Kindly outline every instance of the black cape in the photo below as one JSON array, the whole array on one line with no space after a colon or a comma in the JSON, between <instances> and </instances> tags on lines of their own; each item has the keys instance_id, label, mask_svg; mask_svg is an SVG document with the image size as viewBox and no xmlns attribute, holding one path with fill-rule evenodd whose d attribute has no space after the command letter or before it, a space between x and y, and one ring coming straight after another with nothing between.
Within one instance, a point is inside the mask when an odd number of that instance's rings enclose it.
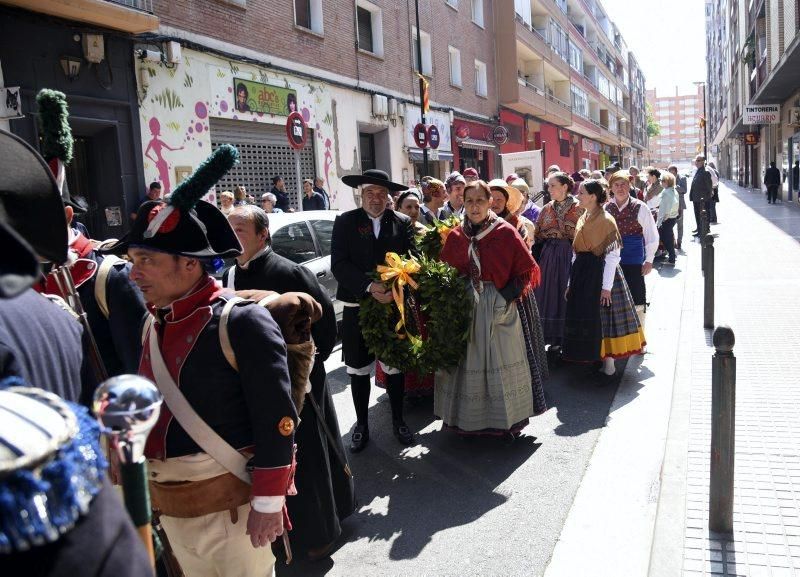
<instances>
[{"instance_id":1,"label":"black cape","mask_svg":"<svg viewBox=\"0 0 800 577\"><path fill-rule=\"evenodd\" d=\"M301 423L294 437L298 446L296 475L295 480L298 494L287 498L287 506L294 529L291 533L292 549L299 556L335 541L341 533L340 521L353 513L355 506L353 480L346 475L336 456L336 451L347 458L342 444L337 416L330 392L327 387L324 363L332 351L336 341L336 318L332 302L311 271L302 265L296 264L269 249L265 254L251 261L246 270L235 264L234 289L239 290L255 289L275 291L281 293L298 291L308 293L322 305L323 317L312 326L312 333L317 349L315 364L310 376L313 394L322 411L326 423L336 440L336 447L331 446L310 404L306 402L300 415ZM223 283L228 287L229 269L223 275Z\"/></svg>"}]
</instances>

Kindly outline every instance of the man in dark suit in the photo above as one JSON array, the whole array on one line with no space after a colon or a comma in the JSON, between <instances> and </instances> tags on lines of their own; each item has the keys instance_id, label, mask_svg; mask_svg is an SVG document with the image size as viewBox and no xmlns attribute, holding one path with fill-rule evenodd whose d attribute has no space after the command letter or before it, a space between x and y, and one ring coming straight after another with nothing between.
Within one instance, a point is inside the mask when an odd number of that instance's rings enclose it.
<instances>
[{"instance_id":1,"label":"man in dark suit","mask_svg":"<svg viewBox=\"0 0 800 577\"><path fill-rule=\"evenodd\" d=\"M689 195L693 206L697 229L693 232L693 236L699 237L702 232L706 231L706 224L704 220L707 216L705 213L705 202L712 198L713 187L711 175L705 168L705 157L701 155L697 155L694 160L697 168L691 183Z\"/></svg>"},{"instance_id":2,"label":"man in dark suit","mask_svg":"<svg viewBox=\"0 0 800 577\"><path fill-rule=\"evenodd\" d=\"M369 439L368 412L371 373L376 359L367 349L360 329L358 308L361 300L370 297L384 304L392 302L391 292L383 283L371 281L369 275L375 271L377 265L384 263L386 253L391 251L401 255L409 254L413 247L413 227L410 219L401 213L386 209L389 192L405 190L407 186L392 182L384 171L368 170L361 175L347 175L341 180L347 185L361 188L362 207L344 213L337 218L333 227L331 262L332 271L338 282L337 298L345 304L342 325L342 343L344 360L351 378L351 389L357 417L357 422L351 438L351 452L362 451ZM404 375L395 368L384 367L387 374L387 387L392 413L394 434L401 443L407 445L413 443L413 435L403 420Z\"/></svg>"},{"instance_id":3,"label":"man in dark suit","mask_svg":"<svg viewBox=\"0 0 800 577\"><path fill-rule=\"evenodd\" d=\"M322 318L311 326L311 333L316 349L314 365L310 375L311 391L320 409L320 414L332 437L328 437L312 405L307 401L300 412L301 425L297 428L295 439L298 446L295 480L298 494L287 498L287 508L295 528L292 533L292 547L295 554L315 558L325 557L341 533L341 521L352 513L355 505L352 478L345 473L344 466L338 459L345 459L335 407L326 382L325 362L335 346L337 329L336 315L330 298L309 269L274 252L270 245L269 221L267 212L253 205L234 208L228 219L242 246L243 252L236 260L236 264L223 273L223 286L237 290L266 290L280 293L303 292L310 295L322 306Z\"/></svg>"},{"instance_id":4,"label":"man in dark suit","mask_svg":"<svg viewBox=\"0 0 800 577\"><path fill-rule=\"evenodd\" d=\"M768 204L775 204L777 201L778 193L781 183L781 174L779 169L777 169L775 160L770 162L770 167L765 170L764 183L767 189Z\"/></svg>"}]
</instances>

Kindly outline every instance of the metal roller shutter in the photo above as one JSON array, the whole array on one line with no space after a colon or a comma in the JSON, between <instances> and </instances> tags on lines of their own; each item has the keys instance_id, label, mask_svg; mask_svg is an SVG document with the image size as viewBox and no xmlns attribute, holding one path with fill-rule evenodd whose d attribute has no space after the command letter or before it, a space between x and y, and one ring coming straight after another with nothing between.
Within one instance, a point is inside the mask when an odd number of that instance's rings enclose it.
<instances>
[{"instance_id":1,"label":"metal roller shutter","mask_svg":"<svg viewBox=\"0 0 800 577\"><path fill-rule=\"evenodd\" d=\"M279 175L284 178L292 207L298 209L296 198L297 183L296 179L294 150L288 145L284 126L224 119L210 118L210 128L212 149L216 150L221 144L233 144L240 152L240 162L224 177L217 183L217 194L225 190L233 190L236 185L243 184L249 193L260 199L260 195L270 190L272 177ZM313 131L309 129L308 144L300 153L301 178L314 178L316 173L313 146Z\"/></svg>"}]
</instances>

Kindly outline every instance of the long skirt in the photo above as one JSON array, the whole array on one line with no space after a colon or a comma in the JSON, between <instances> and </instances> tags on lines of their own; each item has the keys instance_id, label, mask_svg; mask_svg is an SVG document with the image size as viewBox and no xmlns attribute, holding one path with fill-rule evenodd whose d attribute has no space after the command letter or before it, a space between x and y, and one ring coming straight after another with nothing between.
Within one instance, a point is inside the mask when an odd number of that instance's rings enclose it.
<instances>
[{"instance_id":1,"label":"long skirt","mask_svg":"<svg viewBox=\"0 0 800 577\"><path fill-rule=\"evenodd\" d=\"M309 550L322 547L338 539L342 531L340 522L354 512L355 506L353 479L347 476L337 454L346 460L347 456L342 444L337 415L330 391L327 386L324 364L318 360L311 373L312 392L320 408L325 422L332 434L333 440L327 437L310 403L307 399L300 415L301 422L296 431L295 440L298 446L295 479L298 495L286 497L288 512L294 527L290 534L294 553L299 557L305 556Z\"/></svg>"},{"instance_id":2,"label":"long skirt","mask_svg":"<svg viewBox=\"0 0 800 577\"><path fill-rule=\"evenodd\" d=\"M600 295L602 284L604 257L595 255L589 252L578 252L572 266L570 277L570 289L567 301L562 355L565 360L576 362L593 362L600 359L601 343L603 335L600 311Z\"/></svg>"},{"instance_id":3,"label":"long skirt","mask_svg":"<svg viewBox=\"0 0 800 577\"><path fill-rule=\"evenodd\" d=\"M547 409L543 386L543 382L549 374L540 318L536 300L532 290L528 292L516 301L524 336L527 358L530 369L534 407L534 415L543 414Z\"/></svg>"},{"instance_id":4,"label":"long skirt","mask_svg":"<svg viewBox=\"0 0 800 577\"><path fill-rule=\"evenodd\" d=\"M549 239L544 242L539 260L542 282L534 291L542 322L542 330L545 343L558 346L562 345L567 303L564 298L569 279L573 251L571 241L564 239Z\"/></svg>"},{"instance_id":5,"label":"long skirt","mask_svg":"<svg viewBox=\"0 0 800 577\"><path fill-rule=\"evenodd\" d=\"M641 353L646 343L643 330L640 325L633 300L622 272L618 266L615 276L611 294L611 306L600 307L600 312L603 336L600 354L601 358L611 357L616 358L622 358Z\"/></svg>"},{"instance_id":6,"label":"long skirt","mask_svg":"<svg viewBox=\"0 0 800 577\"><path fill-rule=\"evenodd\" d=\"M475 307L466 355L456 368L437 372L434 399L434 413L443 420L446 427L468 434L499 434L519 431L526 426L534 411L530 366L518 307L512 303L507 303L491 283L484 283L482 292Z\"/></svg>"}]
</instances>

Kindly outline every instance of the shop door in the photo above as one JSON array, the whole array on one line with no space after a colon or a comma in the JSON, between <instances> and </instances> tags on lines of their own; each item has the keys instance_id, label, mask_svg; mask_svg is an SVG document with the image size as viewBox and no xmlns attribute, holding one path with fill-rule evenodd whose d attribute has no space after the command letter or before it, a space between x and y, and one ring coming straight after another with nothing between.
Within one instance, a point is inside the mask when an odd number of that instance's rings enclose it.
<instances>
[{"instance_id":1,"label":"shop door","mask_svg":"<svg viewBox=\"0 0 800 577\"><path fill-rule=\"evenodd\" d=\"M488 151L459 147L459 172L463 173L464 170L469 167L476 168L479 174L480 178L487 181L492 179L488 169Z\"/></svg>"},{"instance_id":2,"label":"shop door","mask_svg":"<svg viewBox=\"0 0 800 577\"><path fill-rule=\"evenodd\" d=\"M284 126L224 119L210 118L211 146L215 150L223 144L232 144L239 150L240 162L231 169L217 184L217 195L225 190L232 190L237 185L244 185L249 193L259 198L272 187L271 179L275 176L282 176L290 196L290 205L298 211L297 184L294 150L288 145ZM313 145L314 139L313 131L309 129L308 142L305 148L300 151L301 179L309 178L313 179L316 175Z\"/></svg>"}]
</instances>

